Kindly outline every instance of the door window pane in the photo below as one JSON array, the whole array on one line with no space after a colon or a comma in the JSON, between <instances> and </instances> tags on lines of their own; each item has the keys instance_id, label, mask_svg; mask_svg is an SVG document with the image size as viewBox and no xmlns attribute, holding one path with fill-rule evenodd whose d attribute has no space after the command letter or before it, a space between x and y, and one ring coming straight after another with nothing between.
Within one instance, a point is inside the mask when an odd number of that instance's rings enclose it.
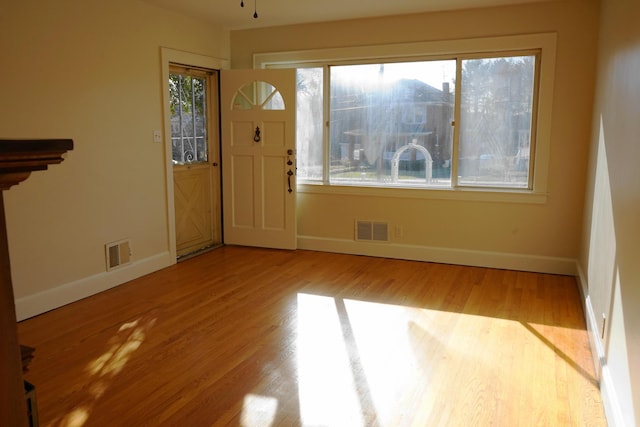
<instances>
[{"instance_id":1,"label":"door window pane","mask_svg":"<svg viewBox=\"0 0 640 427\"><path fill-rule=\"evenodd\" d=\"M242 110L250 110L256 108L266 110L285 110L284 101L281 94L274 86L267 82L261 81L254 81L248 83L238 90L235 95L232 103L233 109Z\"/></svg>"},{"instance_id":2,"label":"door window pane","mask_svg":"<svg viewBox=\"0 0 640 427\"><path fill-rule=\"evenodd\" d=\"M516 56L496 58L470 59L462 61L459 158L458 163L458 185L524 188L529 187L532 116L534 90L535 56Z\"/></svg>"},{"instance_id":3,"label":"door window pane","mask_svg":"<svg viewBox=\"0 0 640 427\"><path fill-rule=\"evenodd\" d=\"M429 186L450 184L450 170L452 150L452 123L454 111L455 60L334 66L330 67L330 183L376 185Z\"/></svg>"},{"instance_id":4,"label":"door window pane","mask_svg":"<svg viewBox=\"0 0 640 427\"><path fill-rule=\"evenodd\" d=\"M206 78L174 73L170 73L169 81L170 95L171 129L172 155L174 164L181 164L207 161L207 121Z\"/></svg>"}]
</instances>

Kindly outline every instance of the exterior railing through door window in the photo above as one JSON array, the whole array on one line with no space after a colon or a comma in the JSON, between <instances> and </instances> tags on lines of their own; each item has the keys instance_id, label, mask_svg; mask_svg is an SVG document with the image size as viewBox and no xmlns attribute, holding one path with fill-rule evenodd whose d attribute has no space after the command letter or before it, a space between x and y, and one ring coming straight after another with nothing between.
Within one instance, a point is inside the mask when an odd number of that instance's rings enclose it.
<instances>
[{"instance_id":1,"label":"exterior railing through door window","mask_svg":"<svg viewBox=\"0 0 640 427\"><path fill-rule=\"evenodd\" d=\"M170 73L170 92L172 156L174 164L181 164L207 161L207 134L206 77L200 77L182 74Z\"/></svg>"}]
</instances>

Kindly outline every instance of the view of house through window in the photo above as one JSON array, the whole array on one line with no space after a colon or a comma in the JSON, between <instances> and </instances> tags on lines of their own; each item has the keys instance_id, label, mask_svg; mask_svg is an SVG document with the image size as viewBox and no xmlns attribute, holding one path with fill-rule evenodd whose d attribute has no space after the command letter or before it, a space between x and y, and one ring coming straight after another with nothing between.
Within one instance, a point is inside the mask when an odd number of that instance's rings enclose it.
<instances>
[{"instance_id":1,"label":"view of house through window","mask_svg":"<svg viewBox=\"0 0 640 427\"><path fill-rule=\"evenodd\" d=\"M330 67L330 142L331 148L330 179L332 183L361 182L383 184L432 185L450 179L453 110L454 102L453 89L455 78L455 60L335 66Z\"/></svg>"},{"instance_id":2,"label":"view of house through window","mask_svg":"<svg viewBox=\"0 0 640 427\"><path fill-rule=\"evenodd\" d=\"M330 66L298 69L297 125L298 157L298 177L303 182L327 182L332 184L401 187L443 187L464 186L530 188L531 131L533 123L535 65L536 55L498 57ZM325 93L329 96L327 118L323 98ZM324 91L325 73L328 73L329 91ZM460 131L454 133L454 122ZM460 99L460 106L455 105L456 99ZM455 80L458 72L460 84Z\"/></svg>"}]
</instances>

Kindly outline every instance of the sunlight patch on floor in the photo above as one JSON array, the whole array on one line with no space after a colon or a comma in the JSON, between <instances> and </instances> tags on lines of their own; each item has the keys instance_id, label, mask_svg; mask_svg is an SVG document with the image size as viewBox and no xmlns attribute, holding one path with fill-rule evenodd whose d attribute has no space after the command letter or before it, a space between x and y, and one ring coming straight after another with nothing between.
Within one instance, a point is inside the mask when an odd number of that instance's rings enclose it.
<instances>
[{"instance_id":1,"label":"sunlight patch on floor","mask_svg":"<svg viewBox=\"0 0 640 427\"><path fill-rule=\"evenodd\" d=\"M428 379L429 372L421 372L422 367L416 358L416 347L425 344L421 325L416 323L416 319L420 319L421 323L427 323L428 314L422 310L400 306L352 300L345 300L345 307L359 353L371 397L379 421L392 419L397 407L405 396L423 392L424 385ZM434 337L426 337L429 341L434 338L432 345L439 345Z\"/></svg>"},{"instance_id":2,"label":"sunlight patch on floor","mask_svg":"<svg viewBox=\"0 0 640 427\"><path fill-rule=\"evenodd\" d=\"M241 427L270 427L272 426L276 416L278 407L278 403L277 399L272 397L250 394L245 396L243 406L241 417Z\"/></svg>"},{"instance_id":3,"label":"sunlight patch on floor","mask_svg":"<svg viewBox=\"0 0 640 427\"><path fill-rule=\"evenodd\" d=\"M564 408L548 410L554 406L556 375L545 370L551 367L565 375L580 375L590 382L591 376L575 361L570 359L571 345L580 341L582 331L557 326L524 324L516 320L306 294L298 295L298 333L297 337L299 398L302 426L426 425L456 420L458 408L464 407L474 421L491 424L500 421L495 417L504 411L516 413L534 401L541 401L540 411L534 414L537 420L548 420L563 416ZM459 395L458 402L445 401L440 396ZM530 377L536 378L536 387L530 387Z\"/></svg>"},{"instance_id":4,"label":"sunlight patch on floor","mask_svg":"<svg viewBox=\"0 0 640 427\"><path fill-rule=\"evenodd\" d=\"M134 352L138 349L143 342L148 331L156 322L156 318L145 320L141 318L121 325L117 332L107 343L108 349L101 355L86 366L85 370L89 376L86 380L86 387L88 392L80 405L73 410L56 425L62 427L81 427L89 420L92 408L98 399L102 397L109 387L110 380L122 371Z\"/></svg>"},{"instance_id":5,"label":"sunlight patch on floor","mask_svg":"<svg viewBox=\"0 0 640 427\"><path fill-rule=\"evenodd\" d=\"M342 425L355 427L364 425L359 399L334 299L330 297L302 294L298 294L298 339L297 343L298 353L298 372L300 413L302 424L309 426L333 426Z\"/></svg>"},{"instance_id":6,"label":"sunlight patch on floor","mask_svg":"<svg viewBox=\"0 0 640 427\"><path fill-rule=\"evenodd\" d=\"M140 319L123 325L119 329L119 333L110 340L111 348L86 367L90 374L99 377L107 377L117 375L124 367L132 354L144 341L146 330L154 325L155 319L147 322L144 326L138 325Z\"/></svg>"},{"instance_id":7,"label":"sunlight patch on floor","mask_svg":"<svg viewBox=\"0 0 640 427\"><path fill-rule=\"evenodd\" d=\"M66 427L79 427L83 426L86 422L89 416L89 412L87 408L83 407L80 407L75 409L69 414L65 418L59 425Z\"/></svg>"},{"instance_id":8,"label":"sunlight patch on floor","mask_svg":"<svg viewBox=\"0 0 640 427\"><path fill-rule=\"evenodd\" d=\"M438 312L409 307L305 294L298 294L298 361L299 393L302 424L306 426L324 425L331 426L393 425L407 421L403 410L411 406L416 397L429 397L428 386L432 372L423 359L433 352L441 354L443 346L438 337L429 333L431 319L438 316L438 328L448 321L442 319L454 319L457 314ZM435 405L435 401L432 397L429 401L422 401L422 408Z\"/></svg>"}]
</instances>

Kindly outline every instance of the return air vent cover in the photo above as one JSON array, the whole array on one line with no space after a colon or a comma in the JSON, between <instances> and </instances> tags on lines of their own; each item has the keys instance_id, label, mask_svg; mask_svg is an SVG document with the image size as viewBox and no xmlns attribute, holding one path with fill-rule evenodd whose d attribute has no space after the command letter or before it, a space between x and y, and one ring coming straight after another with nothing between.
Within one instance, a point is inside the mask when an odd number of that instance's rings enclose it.
<instances>
[{"instance_id":1,"label":"return air vent cover","mask_svg":"<svg viewBox=\"0 0 640 427\"><path fill-rule=\"evenodd\" d=\"M356 220L356 228L355 232L356 236L356 240L369 241L388 242L388 224L383 222L379 222Z\"/></svg>"},{"instance_id":2,"label":"return air vent cover","mask_svg":"<svg viewBox=\"0 0 640 427\"><path fill-rule=\"evenodd\" d=\"M105 245L106 258L107 272L115 268L131 263L131 259L130 240L121 240L121 241L109 243Z\"/></svg>"}]
</instances>

